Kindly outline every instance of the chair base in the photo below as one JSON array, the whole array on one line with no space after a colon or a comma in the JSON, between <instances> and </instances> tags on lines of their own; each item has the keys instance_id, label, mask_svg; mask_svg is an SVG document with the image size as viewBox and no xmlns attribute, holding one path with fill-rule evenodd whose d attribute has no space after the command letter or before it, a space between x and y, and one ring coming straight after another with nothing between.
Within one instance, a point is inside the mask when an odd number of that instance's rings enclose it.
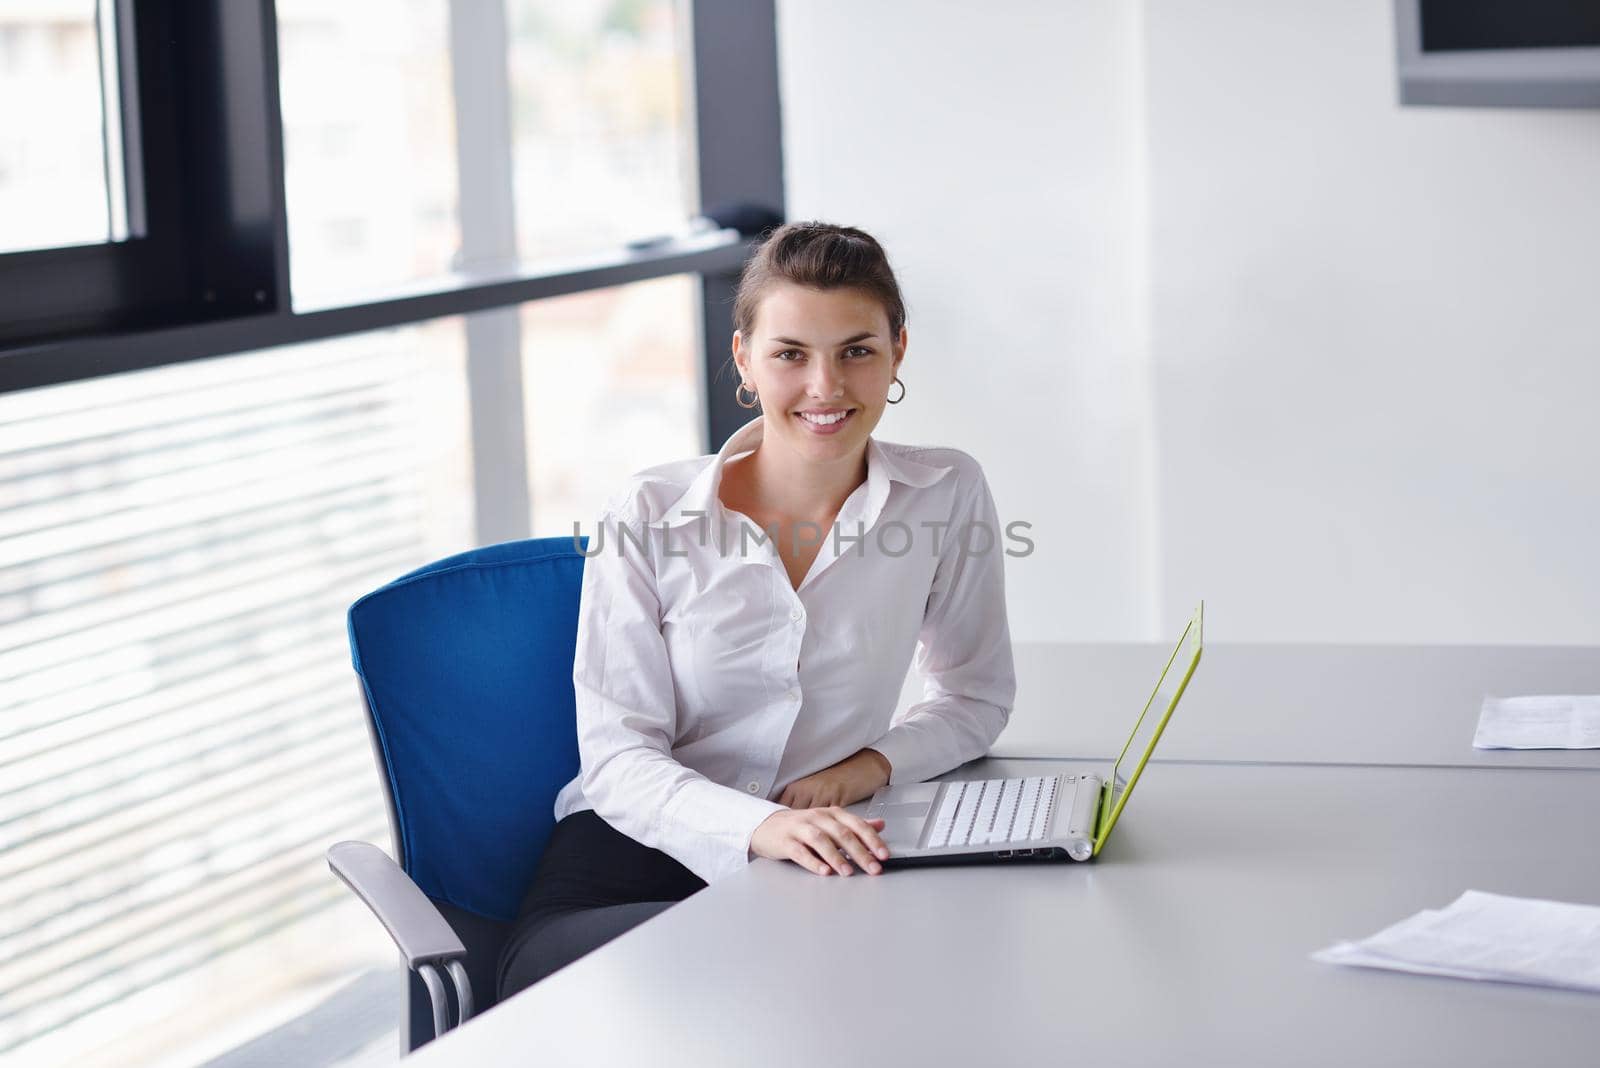
<instances>
[{"instance_id":1,"label":"chair base","mask_svg":"<svg viewBox=\"0 0 1600 1068\"><path fill-rule=\"evenodd\" d=\"M497 962L514 925L490 919L439 900L429 898L458 935L468 951L464 963L470 980L476 1013L481 1013L496 1003L498 994ZM431 1003L426 986L417 974L407 969L406 991L400 1029L401 1056L429 1042L435 1037ZM458 1018L459 1008L451 991L451 1019Z\"/></svg>"}]
</instances>

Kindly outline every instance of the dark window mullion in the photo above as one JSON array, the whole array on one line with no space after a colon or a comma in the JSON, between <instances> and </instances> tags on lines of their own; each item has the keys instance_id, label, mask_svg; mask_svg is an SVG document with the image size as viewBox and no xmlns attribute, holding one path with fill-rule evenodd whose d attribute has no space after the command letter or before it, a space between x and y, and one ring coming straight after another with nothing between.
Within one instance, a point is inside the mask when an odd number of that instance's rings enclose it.
<instances>
[{"instance_id":1,"label":"dark window mullion","mask_svg":"<svg viewBox=\"0 0 1600 1068\"><path fill-rule=\"evenodd\" d=\"M737 271L744 257L744 246L703 236L648 254L614 253L582 268L477 283L458 282L448 288L303 313L252 316L134 332L98 335L41 343L0 353L0 393L270 347L336 337L682 273L724 274Z\"/></svg>"},{"instance_id":2,"label":"dark window mullion","mask_svg":"<svg viewBox=\"0 0 1600 1068\"><path fill-rule=\"evenodd\" d=\"M692 0L692 14L699 193L702 211L738 204L754 205L785 216L774 3L743 0ZM702 328L706 403L705 428L708 450L715 450L754 414L734 403L733 378L727 372L733 333L731 313L741 260L727 269L702 275Z\"/></svg>"},{"instance_id":3,"label":"dark window mullion","mask_svg":"<svg viewBox=\"0 0 1600 1068\"><path fill-rule=\"evenodd\" d=\"M163 178L186 185L182 234L189 258L188 293L203 318L260 314L288 304L277 284L283 229L282 151L274 152L274 130L280 125L277 96L275 3L271 0L187 0L181 22L179 122L183 135L177 152L163 154Z\"/></svg>"}]
</instances>

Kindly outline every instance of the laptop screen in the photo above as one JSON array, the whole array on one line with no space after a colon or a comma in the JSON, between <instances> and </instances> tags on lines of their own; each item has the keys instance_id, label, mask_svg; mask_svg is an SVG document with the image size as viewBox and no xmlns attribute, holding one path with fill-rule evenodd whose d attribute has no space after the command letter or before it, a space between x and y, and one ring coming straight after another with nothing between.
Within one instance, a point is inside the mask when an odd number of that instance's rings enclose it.
<instances>
[{"instance_id":1,"label":"laptop screen","mask_svg":"<svg viewBox=\"0 0 1600 1068\"><path fill-rule=\"evenodd\" d=\"M1203 601L1196 609L1179 639L1148 702L1143 709L1123 750L1115 764L1103 795L1094 849L1097 854L1110 834L1132 789L1157 743L1199 661L1203 645Z\"/></svg>"}]
</instances>

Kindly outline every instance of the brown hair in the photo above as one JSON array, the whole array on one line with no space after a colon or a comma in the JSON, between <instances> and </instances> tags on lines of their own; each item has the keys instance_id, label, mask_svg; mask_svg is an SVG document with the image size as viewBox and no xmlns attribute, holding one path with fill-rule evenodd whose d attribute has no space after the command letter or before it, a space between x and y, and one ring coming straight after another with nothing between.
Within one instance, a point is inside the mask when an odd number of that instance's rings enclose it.
<instances>
[{"instance_id":1,"label":"brown hair","mask_svg":"<svg viewBox=\"0 0 1600 1068\"><path fill-rule=\"evenodd\" d=\"M887 315L892 345L906 321L906 307L886 254L875 238L859 229L814 221L786 223L772 232L745 264L735 299L733 318L734 328L749 336L761 297L774 282L785 282L822 290L845 288L857 289L880 301Z\"/></svg>"}]
</instances>

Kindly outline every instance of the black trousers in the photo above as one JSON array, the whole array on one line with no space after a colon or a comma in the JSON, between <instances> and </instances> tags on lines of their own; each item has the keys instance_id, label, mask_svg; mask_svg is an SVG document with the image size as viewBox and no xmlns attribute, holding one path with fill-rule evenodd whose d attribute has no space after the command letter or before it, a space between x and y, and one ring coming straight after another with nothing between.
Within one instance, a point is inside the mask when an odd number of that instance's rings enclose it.
<instances>
[{"instance_id":1,"label":"black trousers","mask_svg":"<svg viewBox=\"0 0 1600 1068\"><path fill-rule=\"evenodd\" d=\"M499 995L502 1000L550 974L705 887L706 883L666 853L643 845L609 825L591 809L569 815L557 823L519 911L519 915L499 962Z\"/></svg>"}]
</instances>

